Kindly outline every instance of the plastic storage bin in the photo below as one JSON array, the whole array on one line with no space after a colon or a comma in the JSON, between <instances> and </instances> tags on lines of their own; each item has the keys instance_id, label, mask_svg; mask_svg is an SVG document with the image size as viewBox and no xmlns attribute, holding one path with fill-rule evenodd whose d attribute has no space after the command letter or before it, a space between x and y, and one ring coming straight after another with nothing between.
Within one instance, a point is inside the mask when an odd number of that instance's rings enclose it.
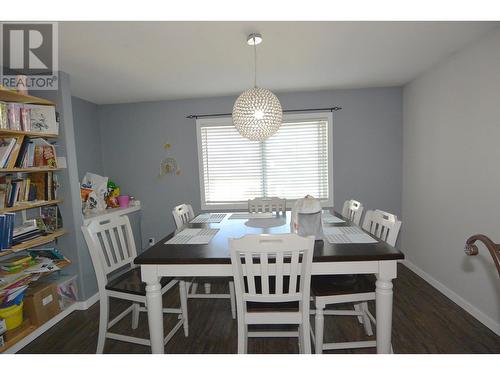
<instances>
[{"instance_id":1,"label":"plastic storage bin","mask_svg":"<svg viewBox=\"0 0 500 375\"><path fill-rule=\"evenodd\" d=\"M59 306L61 311L65 310L68 307L72 304L77 301L78 292L77 283L77 275L69 275L65 274L61 275L54 274L43 279L52 283L56 285Z\"/></svg>"},{"instance_id":2,"label":"plastic storage bin","mask_svg":"<svg viewBox=\"0 0 500 375\"><path fill-rule=\"evenodd\" d=\"M77 301L78 294L77 281L77 275L73 275L71 276L64 276L60 278L56 281L59 304L61 311L65 309Z\"/></svg>"},{"instance_id":3,"label":"plastic storage bin","mask_svg":"<svg viewBox=\"0 0 500 375\"><path fill-rule=\"evenodd\" d=\"M23 320L23 301L18 305L13 305L6 308L0 309L0 318L5 320L5 325L6 323L7 330L11 330L20 326Z\"/></svg>"}]
</instances>

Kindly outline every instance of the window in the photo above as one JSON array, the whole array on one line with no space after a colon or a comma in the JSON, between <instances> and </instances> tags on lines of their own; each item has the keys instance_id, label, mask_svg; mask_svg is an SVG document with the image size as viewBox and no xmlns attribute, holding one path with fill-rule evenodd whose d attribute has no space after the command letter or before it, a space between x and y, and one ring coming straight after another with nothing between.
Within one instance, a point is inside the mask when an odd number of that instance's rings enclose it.
<instances>
[{"instance_id":1,"label":"window","mask_svg":"<svg viewBox=\"0 0 500 375\"><path fill-rule=\"evenodd\" d=\"M197 119L198 155L199 159L201 203L202 209L220 208L246 208L248 198L278 196L291 201L309 194L320 199L326 206L333 206L333 197L331 159L331 151L332 117L330 113L304 114L284 115L283 124L276 134L262 142L250 141L239 134L232 124L231 118Z\"/></svg>"}]
</instances>

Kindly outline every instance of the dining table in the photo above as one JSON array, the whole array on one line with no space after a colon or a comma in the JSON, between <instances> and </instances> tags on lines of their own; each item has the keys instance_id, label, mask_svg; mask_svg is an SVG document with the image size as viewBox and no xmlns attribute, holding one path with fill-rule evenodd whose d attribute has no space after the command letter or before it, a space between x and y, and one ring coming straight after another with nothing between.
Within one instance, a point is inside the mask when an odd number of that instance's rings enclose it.
<instances>
[{"instance_id":1,"label":"dining table","mask_svg":"<svg viewBox=\"0 0 500 375\"><path fill-rule=\"evenodd\" d=\"M141 269L141 278L146 284L146 295L149 329L152 353L164 353L162 300L160 280L163 277L188 278L193 277L233 277L228 241L229 238L239 238L247 234L273 234L290 233L291 211L270 218L252 218L245 214L226 213L220 222L188 223L184 228L202 228L217 229L215 236L206 244L193 244L165 243L175 236L178 231L172 232L136 257L134 261ZM376 276L376 345L377 353L391 353L393 290L392 280L397 277L397 261L404 259L404 253L371 235L377 241L370 243L331 243L326 240L315 240L311 275L371 274ZM332 226L355 226L355 224L332 209L329 214L345 221Z\"/></svg>"}]
</instances>

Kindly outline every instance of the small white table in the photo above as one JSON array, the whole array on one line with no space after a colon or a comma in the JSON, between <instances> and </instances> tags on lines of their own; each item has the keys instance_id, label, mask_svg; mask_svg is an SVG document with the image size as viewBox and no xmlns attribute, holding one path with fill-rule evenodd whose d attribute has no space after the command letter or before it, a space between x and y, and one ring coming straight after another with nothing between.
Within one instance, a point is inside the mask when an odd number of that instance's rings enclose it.
<instances>
[{"instance_id":1,"label":"small white table","mask_svg":"<svg viewBox=\"0 0 500 375\"><path fill-rule=\"evenodd\" d=\"M232 271L228 246L228 238L241 236L251 233L286 233L290 231L290 213L288 211L286 225L270 228L259 228L245 226L246 219L236 220L228 219L229 213L221 223L199 224L189 224L190 227L208 227L221 229L208 245L194 245L164 244L174 233L169 235L137 257L135 263L141 265L142 280L147 283L146 292L149 325L152 353L164 353L162 301L160 279L165 276L172 277L232 277ZM402 253L384 242L365 244L329 244L328 242L316 241L311 275L356 274L373 274L377 277L376 288L376 309L377 323L376 327L377 353L391 353L392 311L393 296L392 279L397 278L397 261L405 258Z\"/></svg>"}]
</instances>

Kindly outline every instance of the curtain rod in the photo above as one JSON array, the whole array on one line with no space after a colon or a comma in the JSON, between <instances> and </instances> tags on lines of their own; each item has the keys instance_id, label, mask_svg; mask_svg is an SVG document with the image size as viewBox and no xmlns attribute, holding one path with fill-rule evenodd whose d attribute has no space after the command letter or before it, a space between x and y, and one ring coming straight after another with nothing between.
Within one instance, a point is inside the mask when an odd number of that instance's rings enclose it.
<instances>
[{"instance_id":1,"label":"curtain rod","mask_svg":"<svg viewBox=\"0 0 500 375\"><path fill-rule=\"evenodd\" d=\"M335 106L336 107L320 108L298 109L283 110L283 113L307 112L331 112L338 111L342 109L341 107ZM194 119L212 117L219 117L230 116L233 114L231 113L223 113L219 114L192 114L185 117L189 119Z\"/></svg>"}]
</instances>

